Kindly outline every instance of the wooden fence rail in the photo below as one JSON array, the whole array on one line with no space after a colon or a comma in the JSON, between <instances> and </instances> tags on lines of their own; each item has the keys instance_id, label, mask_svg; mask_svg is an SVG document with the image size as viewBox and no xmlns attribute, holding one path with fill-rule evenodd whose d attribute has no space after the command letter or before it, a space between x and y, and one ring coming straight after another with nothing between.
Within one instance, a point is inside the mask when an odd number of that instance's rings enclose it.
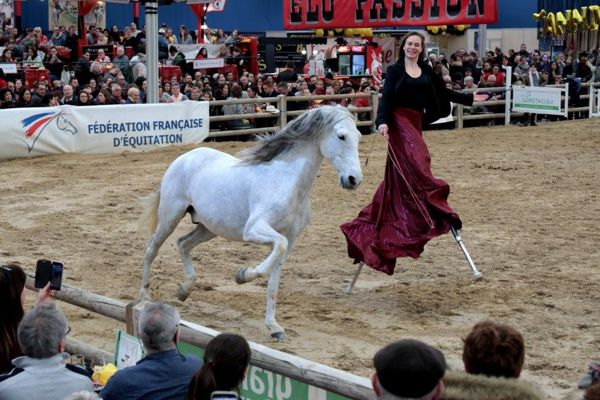
<instances>
[{"instance_id":1,"label":"wooden fence rail","mask_svg":"<svg viewBox=\"0 0 600 400\"><path fill-rule=\"evenodd\" d=\"M358 376L295 356L272 349L256 343L250 342L250 346L252 351L251 364L316 387L354 399L363 400L371 400L375 399L369 378ZM126 303L82 289L63 284L61 291L56 292L56 299L104 316L126 324L128 333L134 334L137 315L135 310L140 308L140 304ZM217 331L186 321L181 321L181 341L203 348L217 335ZM112 354L96 348L85 343L69 338L66 349L73 354L82 354L92 359L97 363L103 363L114 358ZM34 277L29 275L25 286L30 290L34 290Z\"/></svg>"},{"instance_id":2,"label":"wooden fence rail","mask_svg":"<svg viewBox=\"0 0 600 400\"><path fill-rule=\"evenodd\" d=\"M288 110L287 103L292 102L305 102L317 100L327 101L329 100L336 101L344 99L369 98L369 107L348 107L353 114L364 113L370 113L370 119L366 121L357 121L357 126L371 126L375 131L375 121L379 98L379 94L375 92L350 94L307 96L288 96L280 95L276 97L248 99L234 99L211 101L210 105L219 106L237 104L273 104L278 110L277 114L266 112L229 115L210 116L210 122L219 122L246 119L277 118L277 123L271 127L210 131L209 138L237 135L246 135L271 133L283 128L290 118L300 115L306 110ZM466 107L460 104L455 107L453 118L455 122L455 128L459 129L464 127L464 121L475 120L491 120L505 118L505 126L512 119L523 116L523 112L511 112L511 104L504 99L475 102L472 107ZM582 101L588 100L589 105L569 108L569 112L590 112L590 118L594 100L594 90L600 88L600 82L581 84L581 88L591 93L579 96ZM462 90L463 93L481 92L502 94L508 90L504 87L468 89ZM464 113L466 109L471 109L482 106L493 106L499 109L504 108L503 112L478 112L471 114ZM548 85L545 87L564 87L564 85ZM570 101L567 94L565 101Z\"/></svg>"}]
</instances>

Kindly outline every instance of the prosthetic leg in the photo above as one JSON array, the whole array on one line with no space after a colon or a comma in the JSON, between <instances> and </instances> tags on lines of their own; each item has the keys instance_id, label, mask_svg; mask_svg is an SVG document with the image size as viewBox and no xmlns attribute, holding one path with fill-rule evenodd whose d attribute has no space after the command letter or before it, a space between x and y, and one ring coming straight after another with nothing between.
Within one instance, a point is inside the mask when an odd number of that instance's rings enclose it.
<instances>
[{"instance_id":1,"label":"prosthetic leg","mask_svg":"<svg viewBox=\"0 0 600 400\"><path fill-rule=\"evenodd\" d=\"M461 235L459 230L453 227L451 227L452 234L459 245L463 253L473 272L475 280L479 280L484 279L482 275L475 265L468 251L465 246ZM352 280L345 292L346 294L350 295L361 271L365 263L360 262Z\"/></svg>"},{"instance_id":2,"label":"prosthetic leg","mask_svg":"<svg viewBox=\"0 0 600 400\"><path fill-rule=\"evenodd\" d=\"M475 265L468 251L465 246L461 235L459 230L454 227L450 227L455 239L459 245L464 254L466 259L470 266L473 272L475 279L479 280L483 278L481 274Z\"/></svg>"}]
</instances>

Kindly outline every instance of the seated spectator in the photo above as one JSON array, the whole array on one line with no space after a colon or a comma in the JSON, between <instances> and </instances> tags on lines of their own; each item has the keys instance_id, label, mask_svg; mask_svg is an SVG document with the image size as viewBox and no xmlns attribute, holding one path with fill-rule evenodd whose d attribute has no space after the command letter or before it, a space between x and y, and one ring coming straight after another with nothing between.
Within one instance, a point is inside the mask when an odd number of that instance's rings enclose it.
<instances>
[{"instance_id":1,"label":"seated spectator","mask_svg":"<svg viewBox=\"0 0 600 400\"><path fill-rule=\"evenodd\" d=\"M474 81L474 78L471 76L466 76L464 79L464 89L476 89L477 87L477 86Z\"/></svg>"},{"instance_id":2,"label":"seated spectator","mask_svg":"<svg viewBox=\"0 0 600 400\"><path fill-rule=\"evenodd\" d=\"M60 104L60 100L61 96L60 92L56 91L52 91L54 92L44 94L44 95L41 99L39 105L41 107L52 107L59 106Z\"/></svg>"},{"instance_id":3,"label":"seated spectator","mask_svg":"<svg viewBox=\"0 0 600 400\"><path fill-rule=\"evenodd\" d=\"M123 98L122 87L114 82L111 87L111 102L114 104L125 104L125 100Z\"/></svg>"},{"instance_id":4,"label":"seated spectator","mask_svg":"<svg viewBox=\"0 0 600 400\"><path fill-rule=\"evenodd\" d=\"M37 50L33 45L26 49L26 54L23 59L23 67L28 68L38 68L43 67L43 59L41 55L39 55Z\"/></svg>"},{"instance_id":5,"label":"seated spectator","mask_svg":"<svg viewBox=\"0 0 600 400\"><path fill-rule=\"evenodd\" d=\"M167 102L172 103L180 102L189 100L187 96L182 93L181 92L180 86L177 84L175 84L171 86L172 93Z\"/></svg>"},{"instance_id":6,"label":"seated spectator","mask_svg":"<svg viewBox=\"0 0 600 400\"><path fill-rule=\"evenodd\" d=\"M72 86L70 85L65 85L63 88L63 96L60 101L61 106L62 105L76 105L77 103L77 99L74 94L74 90Z\"/></svg>"},{"instance_id":7,"label":"seated spectator","mask_svg":"<svg viewBox=\"0 0 600 400\"><path fill-rule=\"evenodd\" d=\"M239 392L239 388L245 376L251 356L251 352L248 342L241 336L234 334L223 333L211 340L207 346L204 356L204 364L200 370L194 375L190 383L186 399L191 400L207 400L211 399L211 394L216 391L227 391L231 395L226 397L228 399L241 399Z\"/></svg>"},{"instance_id":8,"label":"seated spectator","mask_svg":"<svg viewBox=\"0 0 600 400\"><path fill-rule=\"evenodd\" d=\"M444 355L438 350L420 341L409 339L405 339L388 345L377 352L374 357L374 366L376 371L372 376L373 389L378 399L386 400L403 399L436 400L440 399L444 386L442 379L445 373L446 365Z\"/></svg>"},{"instance_id":9,"label":"seated spectator","mask_svg":"<svg viewBox=\"0 0 600 400\"><path fill-rule=\"evenodd\" d=\"M24 107L31 107L32 97L32 92L30 89L23 87L19 93L18 100L16 106L21 108Z\"/></svg>"},{"instance_id":10,"label":"seated spectator","mask_svg":"<svg viewBox=\"0 0 600 400\"><path fill-rule=\"evenodd\" d=\"M15 100L13 96L13 93L7 88L3 88L5 89L0 89L0 109L4 109L15 108L16 106Z\"/></svg>"},{"instance_id":11,"label":"seated spectator","mask_svg":"<svg viewBox=\"0 0 600 400\"><path fill-rule=\"evenodd\" d=\"M61 400L72 393L83 390L92 391L93 387L92 382L86 371L73 365L66 365L62 362L68 355L64 352L66 336L69 330L65 316L52 304L36 306L25 314L18 328L18 339L24 355L13 360L15 367L10 374L4 375L0 378L0 399L32 399L43 398L49 400Z\"/></svg>"},{"instance_id":12,"label":"seated spectator","mask_svg":"<svg viewBox=\"0 0 600 400\"><path fill-rule=\"evenodd\" d=\"M100 89L94 101L95 106L96 105L105 105L112 104L112 97L110 92L106 89Z\"/></svg>"},{"instance_id":13,"label":"seated spectator","mask_svg":"<svg viewBox=\"0 0 600 400\"><path fill-rule=\"evenodd\" d=\"M237 103L239 104L230 104L224 105L222 109L224 115L239 115L244 114L244 105ZM231 129L241 129L251 127L251 125L248 119L238 119L234 120L226 121L227 127ZM227 100L235 100L244 98L248 98L248 93L243 91L239 85L234 85L231 89L231 95Z\"/></svg>"},{"instance_id":14,"label":"seated spectator","mask_svg":"<svg viewBox=\"0 0 600 400\"><path fill-rule=\"evenodd\" d=\"M187 45L190 44L194 44L194 40L190 34L189 34L185 25L181 25L179 29L178 42L178 43Z\"/></svg>"},{"instance_id":15,"label":"seated spectator","mask_svg":"<svg viewBox=\"0 0 600 400\"><path fill-rule=\"evenodd\" d=\"M128 96L126 100L126 104L136 104L140 103L140 93L139 89L135 87L131 87L130 89L129 87L127 94Z\"/></svg>"},{"instance_id":16,"label":"seated spectator","mask_svg":"<svg viewBox=\"0 0 600 400\"><path fill-rule=\"evenodd\" d=\"M125 399L132 400L143 398L156 400L183 398L187 391L190 380L196 371L202 366L202 362L194 356L180 354L177 348L177 344L179 340L179 313L172 306L162 303L147 304L139 317L138 326L139 335L147 355L135 365L116 372L109 380L106 386L100 394L103 400Z\"/></svg>"},{"instance_id":17,"label":"seated spectator","mask_svg":"<svg viewBox=\"0 0 600 400\"><path fill-rule=\"evenodd\" d=\"M480 374L499 377L515 378L519 377L523 366L525 354L525 350L523 337L517 330L510 326L496 323L491 321L484 321L476 324L472 330L464 341L463 356L463 361L467 372L471 374Z\"/></svg>"},{"instance_id":18,"label":"seated spectator","mask_svg":"<svg viewBox=\"0 0 600 400\"><path fill-rule=\"evenodd\" d=\"M87 106L92 105L91 97L89 93L85 91L82 90L78 95L78 99L77 104L79 106Z\"/></svg>"}]
</instances>

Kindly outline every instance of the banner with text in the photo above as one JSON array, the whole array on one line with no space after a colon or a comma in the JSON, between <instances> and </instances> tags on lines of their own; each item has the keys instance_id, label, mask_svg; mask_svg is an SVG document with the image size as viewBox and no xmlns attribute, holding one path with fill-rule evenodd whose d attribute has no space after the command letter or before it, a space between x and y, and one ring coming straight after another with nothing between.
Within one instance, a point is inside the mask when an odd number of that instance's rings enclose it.
<instances>
[{"instance_id":1,"label":"banner with text","mask_svg":"<svg viewBox=\"0 0 600 400\"><path fill-rule=\"evenodd\" d=\"M567 106L566 102L562 101L562 97L568 92L568 85L565 89L560 87L554 88L522 86L513 86L513 96L512 111L519 112L542 114L560 115L567 116Z\"/></svg>"},{"instance_id":2,"label":"banner with text","mask_svg":"<svg viewBox=\"0 0 600 400\"><path fill-rule=\"evenodd\" d=\"M498 23L497 0L432 0L410 1L388 0L283 0L283 9L284 29L291 30L348 28L407 26L447 25L468 24L487 24Z\"/></svg>"},{"instance_id":3,"label":"banner with text","mask_svg":"<svg viewBox=\"0 0 600 400\"><path fill-rule=\"evenodd\" d=\"M91 106L64 106L48 108L33 108L11 109L0 111L3 121L3 133L0 137L0 159L15 158L65 153L80 153L97 154L116 153L127 151L151 150L165 146L197 143L202 141L209 135L209 107L207 102L185 102L170 104L146 104Z\"/></svg>"}]
</instances>

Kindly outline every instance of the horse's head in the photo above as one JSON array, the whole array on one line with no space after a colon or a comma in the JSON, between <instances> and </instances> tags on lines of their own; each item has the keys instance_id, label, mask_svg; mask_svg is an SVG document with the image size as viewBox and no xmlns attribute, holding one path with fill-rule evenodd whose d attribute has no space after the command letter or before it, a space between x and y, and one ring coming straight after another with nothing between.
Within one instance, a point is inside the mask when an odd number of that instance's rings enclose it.
<instances>
[{"instance_id":1,"label":"horse's head","mask_svg":"<svg viewBox=\"0 0 600 400\"><path fill-rule=\"evenodd\" d=\"M322 156L329 160L338 173L340 180L340 185L346 189L356 189L363 179L359 157L358 148L361 135L357 129L355 120L353 116L345 107L337 106L325 106L319 108L317 112L322 112L325 120L331 119L332 123L330 127L323 132L320 148Z\"/></svg>"},{"instance_id":2,"label":"horse's head","mask_svg":"<svg viewBox=\"0 0 600 400\"><path fill-rule=\"evenodd\" d=\"M61 112L56 116L56 120L57 128L60 130L71 134L74 135L78 132L76 127L66 118L63 112Z\"/></svg>"}]
</instances>

